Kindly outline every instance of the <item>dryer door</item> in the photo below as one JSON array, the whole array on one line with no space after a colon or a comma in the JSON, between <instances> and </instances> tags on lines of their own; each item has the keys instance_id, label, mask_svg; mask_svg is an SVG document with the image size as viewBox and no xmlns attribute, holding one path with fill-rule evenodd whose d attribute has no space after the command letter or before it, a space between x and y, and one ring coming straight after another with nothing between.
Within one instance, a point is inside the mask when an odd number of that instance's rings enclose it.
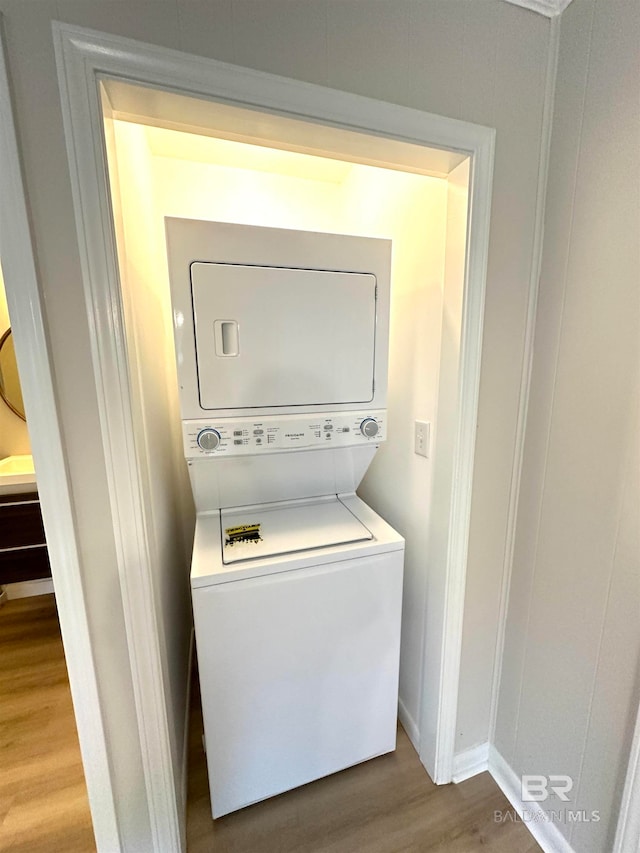
<instances>
[{"instance_id":1,"label":"dryer door","mask_svg":"<svg viewBox=\"0 0 640 853\"><path fill-rule=\"evenodd\" d=\"M199 395L201 408L212 410L316 405L365 404L373 399L376 310L376 278L372 274L196 262L190 265L194 314Z\"/></svg>"}]
</instances>

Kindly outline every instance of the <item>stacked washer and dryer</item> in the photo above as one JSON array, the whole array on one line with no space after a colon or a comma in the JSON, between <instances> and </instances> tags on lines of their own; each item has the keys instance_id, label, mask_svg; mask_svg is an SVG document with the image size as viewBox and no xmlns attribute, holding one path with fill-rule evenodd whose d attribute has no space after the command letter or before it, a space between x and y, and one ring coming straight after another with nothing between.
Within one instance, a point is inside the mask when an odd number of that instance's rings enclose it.
<instances>
[{"instance_id":1,"label":"stacked washer and dryer","mask_svg":"<svg viewBox=\"0 0 640 853\"><path fill-rule=\"evenodd\" d=\"M197 513L191 581L210 791L214 818L395 749L404 539L354 494L386 433L386 413L391 243L386 240L169 218L166 227L184 446Z\"/></svg>"}]
</instances>

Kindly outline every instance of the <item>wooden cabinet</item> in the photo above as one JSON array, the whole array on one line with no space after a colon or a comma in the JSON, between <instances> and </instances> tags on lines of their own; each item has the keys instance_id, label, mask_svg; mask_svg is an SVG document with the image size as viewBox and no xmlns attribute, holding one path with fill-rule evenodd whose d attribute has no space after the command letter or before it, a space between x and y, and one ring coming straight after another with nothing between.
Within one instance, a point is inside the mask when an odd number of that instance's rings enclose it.
<instances>
[{"instance_id":1,"label":"wooden cabinet","mask_svg":"<svg viewBox=\"0 0 640 853\"><path fill-rule=\"evenodd\" d=\"M18 494L0 495L0 585L49 577L51 572L48 556L39 500L37 492Z\"/></svg>"}]
</instances>

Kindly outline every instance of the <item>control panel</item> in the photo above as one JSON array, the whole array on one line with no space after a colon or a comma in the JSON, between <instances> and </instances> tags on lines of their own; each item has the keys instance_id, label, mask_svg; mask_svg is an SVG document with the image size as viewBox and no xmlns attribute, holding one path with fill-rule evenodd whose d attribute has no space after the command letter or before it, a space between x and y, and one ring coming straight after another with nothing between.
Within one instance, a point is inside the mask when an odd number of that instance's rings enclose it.
<instances>
[{"instance_id":1,"label":"control panel","mask_svg":"<svg viewBox=\"0 0 640 853\"><path fill-rule=\"evenodd\" d=\"M361 412L319 413L281 417L267 416L259 418L221 419L210 422L202 420L183 420L183 437L186 458L247 455L305 449L319 449L333 447L355 446L370 443L377 444L386 439L386 410Z\"/></svg>"}]
</instances>

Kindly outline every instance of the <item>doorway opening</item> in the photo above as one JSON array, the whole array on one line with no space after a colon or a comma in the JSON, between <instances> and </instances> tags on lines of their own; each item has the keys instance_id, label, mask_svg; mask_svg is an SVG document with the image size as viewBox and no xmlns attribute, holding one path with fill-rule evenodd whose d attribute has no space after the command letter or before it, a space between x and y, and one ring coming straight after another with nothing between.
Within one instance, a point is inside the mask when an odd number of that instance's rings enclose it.
<instances>
[{"instance_id":1,"label":"doorway opening","mask_svg":"<svg viewBox=\"0 0 640 853\"><path fill-rule=\"evenodd\" d=\"M55 23L54 30L65 128L101 427L100 436L107 477L133 691L152 832L158 849L179 849L184 826L183 746L189 642L180 613L188 608L189 508L170 518L183 532L182 545L171 542L176 554L184 554L184 565L173 576L178 594L167 596L169 574L154 557L163 555L153 531L172 506L157 470L150 467L146 441L154 427L153 408L161 398L161 369L150 384L142 380L136 348L150 345L132 321L136 307L122 276L116 231L126 238L111 196L107 150L111 144L109 122L121 120L248 143L358 164L414 173L446 181L446 216L441 293L440 360L433 448L428 552L417 557L428 570L417 690L417 721L400 709L427 769L438 784L452 779L480 365L495 132L490 129L111 36ZM213 133L207 105L226 121L225 108L236 110L231 124ZM307 130L305 138L290 138L294 123ZM125 86L127 99L119 102L112 86ZM405 160L410 149L423 156L418 162ZM423 365L407 365L420 381ZM163 461L160 471L169 478L172 463ZM364 498L385 511L384 506L363 490ZM335 133L340 133L347 151L336 146ZM281 139L273 129L288 123ZM151 297L155 313L162 313L157 300ZM404 160L394 158L402 147Z\"/></svg>"},{"instance_id":2,"label":"doorway opening","mask_svg":"<svg viewBox=\"0 0 640 853\"><path fill-rule=\"evenodd\" d=\"M172 755L175 766L183 766L191 631L188 578L194 512L182 446L163 217L168 216L392 239L393 248L388 418L389 434L359 489L362 498L401 532L407 541L400 685L400 718L416 749L420 751L420 719L424 712L422 682L428 566L446 552L452 458L458 412L458 380L466 261L470 155L404 142L103 78L101 93L111 203L117 250L139 469L142 473L154 593L161 639L166 700L171 711ZM416 422L428 425L422 448L416 446Z\"/></svg>"},{"instance_id":3,"label":"doorway opening","mask_svg":"<svg viewBox=\"0 0 640 853\"><path fill-rule=\"evenodd\" d=\"M11 324L3 276L0 268L0 505L3 509L0 543L0 602L54 593L39 504L35 471L15 349L14 334Z\"/></svg>"},{"instance_id":4,"label":"doorway opening","mask_svg":"<svg viewBox=\"0 0 640 853\"><path fill-rule=\"evenodd\" d=\"M0 748L4 786L11 789L0 823L0 847L8 849L29 843L34 849L49 844L73 851L94 850L92 823L58 617L36 477L3 278L0 269L0 651L3 663L0 675Z\"/></svg>"}]
</instances>

